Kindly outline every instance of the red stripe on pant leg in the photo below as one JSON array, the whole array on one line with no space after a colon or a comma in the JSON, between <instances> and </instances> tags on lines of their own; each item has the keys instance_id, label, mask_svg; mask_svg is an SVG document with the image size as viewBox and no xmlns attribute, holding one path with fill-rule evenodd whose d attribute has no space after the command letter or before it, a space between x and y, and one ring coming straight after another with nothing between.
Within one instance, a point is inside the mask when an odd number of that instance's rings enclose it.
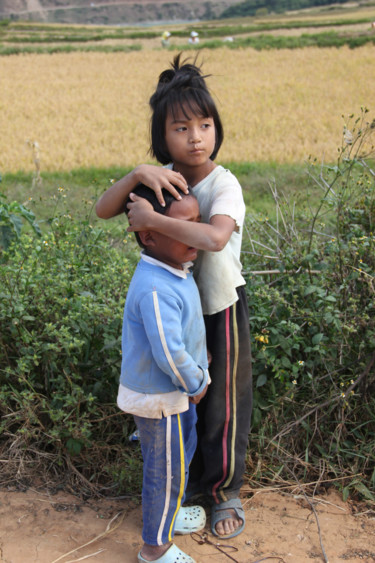
<instances>
[{"instance_id":1,"label":"red stripe on pant leg","mask_svg":"<svg viewBox=\"0 0 375 563\"><path fill-rule=\"evenodd\" d=\"M225 422L222 440L223 468L222 466L223 471L222 478L213 486L212 493L214 499L216 503L220 503L217 494L217 490L221 483L225 480L228 469L228 454L227 441L230 416L230 308L226 308L225 315L226 324L225 322L226 342L226 375L225 408Z\"/></svg>"}]
</instances>

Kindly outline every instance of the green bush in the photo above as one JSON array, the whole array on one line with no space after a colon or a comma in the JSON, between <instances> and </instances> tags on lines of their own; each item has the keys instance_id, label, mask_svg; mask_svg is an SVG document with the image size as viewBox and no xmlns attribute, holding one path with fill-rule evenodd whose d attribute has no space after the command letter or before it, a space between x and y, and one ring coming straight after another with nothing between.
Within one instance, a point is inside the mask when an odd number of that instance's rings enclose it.
<instances>
[{"instance_id":1,"label":"green bush","mask_svg":"<svg viewBox=\"0 0 375 563\"><path fill-rule=\"evenodd\" d=\"M35 236L32 231L20 233L20 225L16 222L17 236L2 250L0 276L0 310L1 324L0 347L0 387L1 437L3 454L11 457L16 465L28 461L25 479L29 469L34 475L46 454L54 454L48 460L52 467L66 467L73 462L86 479L99 479L101 483L111 482L123 459L129 455L127 437L133 427L132 417L122 415L115 405L121 358L121 333L122 311L135 260L134 252L127 241L124 221L124 240L113 243L105 231L91 226L89 220L77 221L68 213L55 214L44 227L41 236ZM64 197L64 188L58 188L57 203ZM9 471L14 473L14 465L9 464ZM23 217L26 208L19 206ZM8 208L16 209L16 204L9 204ZM26 218L32 223L30 211ZM131 480L131 473L127 474L127 481Z\"/></svg>"},{"instance_id":2,"label":"green bush","mask_svg":"<svg viewBox=\"0 0 375 563\"><path fill-rule=\"evenodd\" d=\"M34 213L18 202L7 203L4 195L0 193L0 249L8 249L13 241L20 238L23 220L26 220L32 228L36 234L41 235L41 232L39 226L36 221Z\"/></svg>"},{"instance_id":3,"label":"green bush","mask_svg":"<svg viewBox=\"0 0 375 563\"><path fill-rule=\"evenodd\" d=\"M273 188L277 210L275 222L248 216L247 230L251 235L245 256L253 338L255 393L253 424L255 451L253 462L265 461L264 472L257 475L258 479L288 478L288 467L301 477L332 479L343 485L345 497L352 488L375 501L374 441L375 430L375 175L366 159L370 152L374 155L371 139L375 124L366 122L366 109L359 120L350 119L344 130L343 142L336 166L319 167L311 160L309 171L310 180L321 187L323 196L316 210L308 209L298 215L293 205ZM260 276L251 274L252 270L267 272Z\"/></svg>"}]
</instances>

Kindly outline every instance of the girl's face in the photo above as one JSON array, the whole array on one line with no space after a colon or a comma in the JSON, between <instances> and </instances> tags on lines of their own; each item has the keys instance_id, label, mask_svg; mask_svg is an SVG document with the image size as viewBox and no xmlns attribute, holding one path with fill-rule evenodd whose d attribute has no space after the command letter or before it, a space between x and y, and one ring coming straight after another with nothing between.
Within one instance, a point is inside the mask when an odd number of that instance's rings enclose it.
<instances>
[{"instance_id":1,"label":"girl's face","mask_svg":"<svg viewBox=\"0 0 375 563\"><path fill-rule=\"evenodd\" d=\"M206 118L192 112L190 108L185 108L185 112L179 107L168 113L166 121L165 134L165 140L175 168L183 174L185 170L190 171L191 168L204 168L212 164L210 157L214 150L216 137L214 120L210 117Z\"/></svg>"}]
</instances>

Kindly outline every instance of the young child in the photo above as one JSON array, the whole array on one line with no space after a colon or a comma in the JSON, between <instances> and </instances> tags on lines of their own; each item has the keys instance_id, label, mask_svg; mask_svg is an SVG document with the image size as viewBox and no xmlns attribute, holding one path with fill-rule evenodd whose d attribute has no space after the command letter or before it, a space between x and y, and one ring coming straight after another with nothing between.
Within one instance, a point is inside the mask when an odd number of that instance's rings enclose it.
<instances>
[{"instance_id":1,"label":"young child","mask_svg":"<svg viewBox=\"0 0 375 563\"><path fill-rule=\"evenodd\" d=\"M128 196L137 182L141 181L155 192L159 201L163 204L162 187L178 198L174 185L185 191L189 185L198 200L203 221L198 224L155 213L147 201L135 195L130 196L133 202L129 204L129 231L150 229L201 250L194 267L194 275L199 289L206 326L208 349L212 355L210 374L212 381L207 394L198 407L198 447L190 469L189 493L202 492L208 495L211 501L211 529L214 534L223 538L229 538L241 532L246 522L239 495L244 473L252 406L252 376L248 310L245 291L245 281L241 274L240 252L245 208L241 188L236 178L228 171L214 162L223 140L223 129L219 114L200 69L194 64L182 62L179 54L170 68L161 73L157 87L150 100L152 112L151 123L151 152L164 167L141 164L106 191L97 204L97 214L104 219L120 213Z\"/></svg>"},{"instance_id":2,"label":"young child","mask_svg":"<svg viewBox=\"0 0 375 563\"><path fill-rule=\"evenodd\" d=\"M184 498L189 466L196 447L196 406L205 394L209 380L205 329L198 290L189 268L197 255L196 249L151 230L136 233L138 242L144 250L129 287L124 312L122 342L122 364L119 390L117 402L122 411L133 414L139 433L144 464L142 498L144 545L138 555L138 561L183 561L194 563L192 559L171 543L174 533L186 533L202 530L206 520L204 509L198 506L181 508ZM153 192L144 186L139 186L134 193L147 198L157 213L195 224L200 220L199 206L195 196L185 194L179 202L167 192L165 196L166 207L161 207Z\"/></svg>"}]
</instances>

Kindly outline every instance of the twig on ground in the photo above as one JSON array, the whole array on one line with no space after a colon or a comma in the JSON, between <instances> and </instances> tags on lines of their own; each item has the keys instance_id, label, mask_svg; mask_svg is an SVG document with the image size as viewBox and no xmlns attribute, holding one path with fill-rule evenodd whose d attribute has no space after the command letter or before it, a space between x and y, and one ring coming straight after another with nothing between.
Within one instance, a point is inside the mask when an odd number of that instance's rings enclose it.
<instances>
[{"instance_id":1,"label":"twig on ground","mask_svg":"<svg viewBox=\"0 0 375 563\"><path fill-rule=\"evenodd\" d=\"M324 499L318 498L316 501L317 504L323 504L331 506L343 512L347 512L348 511L344 508L334 503L328 501ZM305 498L305 496L303 495L296 495L293 497L297 499L301 498Z\"/></svg>"},{"instance_id":2,"label":"twig on ground","mask_svg":"<svg viewBox=\"0 0 375 563\"><path fill-rule=\"evenodd\" d=\"M106 550L103 547L96 552L82 557L78 559L71 560L65 563L75 563L81 561L82 561L89 558L94 557L99 554Z\"/></svg>"},{"instance_id":3,"label":"twig on ground","mask_svg":"<svg viewBox=\"0 0 375 563\"><path fill-rule=\"evenodd\" d=\"M110 534L122 524L125 515L125 511L121 511L115 515L110 521L107 526L104 532L100 534L88 542L62 555L58 558L50 563L56 563L69 556L81 549L97 541ZM118 517L119 519L115 526L111 529L111 525Z\"/></svg>"},{"instance_id":4,"label":"twig on ground","mask_svg":"<svg viewBox=\"0 0 375 563\"><path fill-rule=\"evenodd\" d=\"M68 466L71 471L76 474L81 481L87 486L89 490L93 490L96 491L96 487L85 478L78 470L73 464L69 458L67 456L66 461Z\"/></svg>"},{"instance_id":5,"label":"twig on ground","mask_svg":"<svg viewBox=\"0 0 375 563\"><path fill-rule=\"evenodd\" d=\"M322 539L321 531L319 521L318 515L314 505L314 502L309 499L309 498L304 491L297 477L293 471L286 465L285 466L286 468L291 474L300 488L301 491L305 499L308 503L310 506L315 518L318 530L319 539L321 548L325 563L329 563L324 547Z\"/></svg>"},{"instance_id":6,"label":"twig on ground","mask_svg":"<svg viewBox=\"0 0 375 563\"><path fill-rule=\"evenodd\" d=\"M215 547L217 550L235 563L240 563L235 558L230 555L228 551L237 552L239 549L234 546L226 544L221 544L217 542L212 542L208 537L207 533L200 534L196 532L191 532L190 536L194 541L200 545L206 544Z\"/></svg>"},{"instance_id":7,"label":"twig on ground","mask_svg":"<svg viewBox=\"0 0 375 563\"><path fill-rule=\"evenodd\" d=\"M275 486L269 486L265 485L262 487L253 487L255 488L245 486L241 488L241 493L251 493L254 495L262 493L275 492L282 492L286 490L293 489L296 487L296 483L289 483L284 480L283 484ZM333 483L344 480L350 479L352 480L356 477L362 476L362 472L357 474L340 477L337 477L329 479L319 480L319 484L326 483ZM304 488L306 489L315 485L316 481L311 481L307 483L299 483L299 488Z\"/></svg>"}]
</instances>

